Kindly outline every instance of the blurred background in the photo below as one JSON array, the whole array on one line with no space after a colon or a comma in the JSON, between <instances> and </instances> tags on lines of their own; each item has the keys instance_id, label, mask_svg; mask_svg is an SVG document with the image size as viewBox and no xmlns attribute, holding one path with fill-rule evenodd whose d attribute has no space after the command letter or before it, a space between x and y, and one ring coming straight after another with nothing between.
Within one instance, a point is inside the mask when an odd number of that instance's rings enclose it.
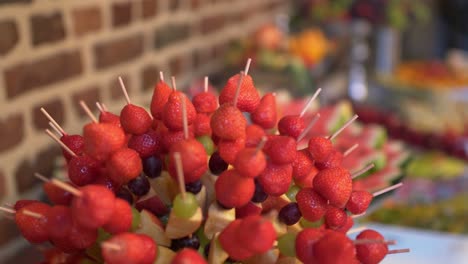
<instances>
[{"instance_id":1,"label":"blurred background","mask_svg":"<svg viewBox=\"0 0 468 264\"><path fill-rule=\"evenodd\" d=\"M412 257L392 260L387 263L440 263L438 257L448 263L460 263L467 259L468 205L468 1L464 0L142 0L65 1L44 0L0 0L0 203L13 203L17 200L44 197L41 185L33 176L34 171L49 176L60 174L62 167L61 151L43 132L49 123L39 110L43 106L68 132L79 133L87 118L78 103L82 99L91 107L99 100L117 113L125 102L116 78L122 75L133 102L147 107L160 70L167 76L176 76L178 88L185 91L200 89L202 76L208 75L213 86L219 90L228 78L243 68L248 57L254 59L250 73L261 91L276 90L289 105L305 100L319 87L323 88L319 104L327 114L326 123L328 130L347 120L355 112L360 116L358 124L338 142L345 149L358 141L361 146L347 162L349 169L360 168L371 162L377 166L354 184L356 188L376 190L403 179L404 187L374 203L372 210L358 221L371 224L381 223L390 236L413 235L404 240L405 246L419 245ZM37 255L37 249L30 246L20 237L14 221L0 216L0 263L30 263ZM439 243L437 256L424 255L427 251L420 243Z\"/></svg>"}]
</instances>

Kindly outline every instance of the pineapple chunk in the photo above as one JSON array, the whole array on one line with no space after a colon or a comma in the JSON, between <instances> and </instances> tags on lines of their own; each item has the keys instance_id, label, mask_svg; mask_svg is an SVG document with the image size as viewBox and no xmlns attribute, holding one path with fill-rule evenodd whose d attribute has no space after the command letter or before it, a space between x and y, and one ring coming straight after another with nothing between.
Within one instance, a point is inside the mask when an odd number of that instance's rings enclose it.
<instances>
[{"instance_id":1,"label":"pineapple chunk","mask_svg":"<svg viewBox=\"0 0 468 264\"><path fill-rule=\"evenodd\" d=\"M175 257L176 253L174 252L168 248L162 246L158 246L158 250L157 257L154 263L152 264L170 264L173 258Z\"/></svg>"},{"instance_id":2,"label":"pineapple chunk","mask_svg":"<svg viewBox=\"0 0 468 264\"><path fill-rule=\"evenodd\" d=\"M208 214L204 229L205 235L209 238L213 237L215 233L221 232L229 223L235 220L235 209L226 209L222 208L214 201L210 206L208 210Z\"/></svg>"},{"instance_id":3,"label":"pineapple chunk","mask_svg":"<svg viewBox=\"0 0 468 264\"><path fill-rule=\"evenodd\" d=\"M173 211L171 211L166 228L165 232L167 237L171 239L175 239L184 237L189 235L195 232L200 226L202 222L203 218L202 210L198 207L196 212L193 216L188 219L177 217Z\"/></svg>"},{"instance_id":4,"label":"pineapple chunk","mask_svg":"<svg viewBox=\"0 0 468 264\"><path fill-rule=\"evenodd\" d=\"M178 192L178 188L177 184L171 177L168 172L164 171L163 170L162 175L154 179L150 179L150 183L152 188L155 192L166 205L170 205L177 194Z\"/></svg>"},{"instance_id":5,"label":"pineapple chunk","mask_svg":"<svg viewBox=\"0 0 468 264\"><path fill-rule=\"evenodd\" d=\"M140 227L134 233L144 234L150 236L154 240L157 245L163 246L170 247L171 241L167 236L165 232L162 224L159 219L147 210L142 210L140 214Z\"/></svg>"},{"instance_id":6,"label":"pineapple chunk","mask_svg":"<svg viewBox=\"0 0 468 264\"><path fill-rule=\"evenodd\" d=\"M270 250L262 254L258 254L248 259L243 262L245 264L275 264L277 261L279 257L279 250L277 249L270 249Z\"/></svg>"},{"instance_id":7,"label":"pineapple chunk","mask_svg":"<svg viewBox=\"0 0 468 264\"><path fill-rule=\"evenodd\" d=\"M208 263L211 264L215 264L224 263L225 260L228 259L228 255L222 248L220 244L218 239L219 233L215 233L213 238L211 242L210 247L208 259Z\"/></svg>"},{"instance_id":8,"label":"pineapple chunk","mask_svg":"<svg viewBox=\"0 0 468 264\"><path fill-rule=\"evenodd\" d=\"M277 260L276 264L302 264L302 262L296 258L294 257L289 257L283 256L281 257Z\"/></svg>"}]
</instances>

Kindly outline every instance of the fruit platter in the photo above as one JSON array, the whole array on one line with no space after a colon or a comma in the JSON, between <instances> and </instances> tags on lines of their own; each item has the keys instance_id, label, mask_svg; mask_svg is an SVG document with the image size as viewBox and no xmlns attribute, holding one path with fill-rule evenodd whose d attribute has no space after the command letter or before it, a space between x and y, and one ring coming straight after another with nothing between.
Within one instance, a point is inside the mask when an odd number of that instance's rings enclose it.
<instances>
[{"instance_id":1,"label":"fruit platter","mask_svg":"<svg viewBox=\"0 0 468 264\"><path fill-rule=\"evenodd\" d=\"M67 170L66 179L44 176L39 172L34 175L44 182L43 187L50 203L31 200L22 200L0 207L3 212L15 222L23 237L32 244L42 245L44 256L38 263L178 264L189 263L285 263L377 263L395 254L408 252L409 248L393 247L398 241L386 239L378 230L355 226L353 220L365 214L374 199L403 185L382 180L368 190L369 184L357 184L359 178L374 167L367 165L355 171L345 167L346 158L366 149L365 143L383 149L396 147L388 146L380 134L353 124L358 115L351 115L347 120L332 110L309 111L308 106L319 96L320 88L314 93L300 111L279 116L276 106L276 93L259 94L249 73L250 59L243 70L229 78L218 96L209 91L207 76L204 90L191 98L177 88L175 78L171 78L171 88L166 82L162 72L154 90L149 110L131 103L122 78L120 83L127 102L118 115L108 111L105 104L98 102L99 116L95 115L85 103L80 103L90 119L80 134L68 134L44 109L40 110L50 119L51 130L45 132L62 148ZM353 130L362 129L370 140L361 140ZM340 122L320 122L321 118L333 120ZM370 158L374 163L377 168L379 158ZM348 134L347 141L339 138Z\"/></svg>"}]
</instances>

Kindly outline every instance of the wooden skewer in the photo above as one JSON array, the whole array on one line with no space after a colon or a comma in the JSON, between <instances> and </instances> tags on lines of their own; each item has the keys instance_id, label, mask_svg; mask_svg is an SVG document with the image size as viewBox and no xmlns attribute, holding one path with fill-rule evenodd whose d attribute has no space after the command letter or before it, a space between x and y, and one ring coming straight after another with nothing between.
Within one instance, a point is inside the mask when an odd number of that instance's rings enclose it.
<instances>
[{"instance_id":1,"label":"wooden skewer","mask_svg":"<svg viewBox=\"0 0 468 264\"><path fill-rule=\"evenodd\" d=\"M208 92L208 88L209 84L208 76L205 76L204 79L204 92L206 93Z\"/></svg>"},{"instance_id":2,"label":"wooden skewer","mask_svg":"<svg viewBox=\"0 0 468 264\"><path fill-rule=\"evenodd\" d=\"M127 102L127 104L131 104L131 102L126 88L124 84L123 80L121 76L119 76L118 79L123 92L126 100Z\"/></svg>"},{"instance_id":3,"label":"wooden skewer","mask_svg":"<svg viewBox=\"0 0 468 264\"><path fill-rule=\"evenodd\" d=\"M16 210L9 208L0 206L0 211L1 211L11 214L16 214Z\"/></svg>"},{"instance_id":4,"label":"wooden skewer","mask_svg":"<svg viewBox=\"0 0 468 264\"><path fill-rule=\"evenodd\" d=\"M371 169L375 166L374 164L370 164L361 169L355 172L351 175L352 180L353 179L362 175Z\"/></svg>"},{"instance_id":5,"label":"wooden skewer","mask_svg":"<svg viewBox=\"0 0 468 264\"><path fill-rule=\"evenodd\" d=\"M233 100L233 103L235 107L237 107L237 103L240 92L241 85L244 77L244 72L242 71L241 70L239 80L235 93Z\"/></svg>"},{"instance_id":6,"label":"wooden skewer","mask_svg":"<svg viewBox=\"0 0 468 264\"><path fill-rule=\"evenodd\" d=\"M31 217L39 219L43 217L44 216L38 213L36 213L26 209L25 209L21 211L24 215L31 216Z\"/></svg>"},{"instance_id":7,"label":"wooden skewer","mask_svg":"<svg viewBox=\"0 0 468 264\"><path fill-rule=\"evenodd\" d=\"M307 111L307 110L320 93L322 89L323 88L318 88L311 98L308 101L302 110L300 114L301 119Z\"/></svg>"},{"instance_id":8,"label":"wooden skewer","mask_svg":"<svg viewBox=\"0 0 468 264\"><path fill-rule=\"evenodd\" d=\"M248 58L248 59L245 66L244 71L244 75L248 75L249 70L251 63L252 59L250 58Z\"/></svg>"},{"instance_id":9,"label":"wooden skewer","mask_svg":"<svg viewBox=\"0 0 468 264\"><path fill-rule=\"evenodd\" d=\"M81 99L79 103L82 108L94 123L98 123L98 121L96 117L89 108L83 100L82 101Z\"/></svg>"},{"instance_id":10,"label":"wooden skewer","mask_svg":"<svg viewBox=\"0 0 468 264\"><path fill-rule=\"evenodd\" d=\"M349 148L343 153L343 157L346 157L347 156L355 150L359 145L357 142L356 144L355 144Z\"/></svg>"},{"instance_id":11,"label":"wooden skewer","mask_svg":"<svg viewBox=\"0 0 468 264\"><path fill-rule=\"evenodd\" d=\"M367 213L365 212L363 213L350 216L354 219L355 218L357 218L363 216Z\"/></svg>"},{"instance_id":12,"label":"wooden skewer","mask_svg":"<svg viewBox=\"0 0 468 264\"><path fill-rule=\"evenodd\" d=\"M395 240L391 240L375 239L356 239L358 240L354 240L353 243L354 245L371 244L383 244L392 245L396 244Z\"/></svg>"},{"instance_id":13,"label":"wooden skewer","mask_svg":"<svg viewBox=\"0 0 468 264\"><path fill-rule=\"evenodd\" d=\"M160 81L164 82L164 75L162 71L160 71L159 74Z\"/></svg>"},{"instance_id":14,"label":"wooden skewer","mask_svg":"<svg viewBox=\"0 0 468 264\"><path fill-rule=\"evenodd\" d=\"M261 140L257 146L255 151L254 154L255 155L260 151L262 150L265 145L267 140L267 136L263 136L261 139Z\"/></svg>"},{"instance_id":15,"label":"wooden skewer","mask_svg":"<svg viewBox=\"0 0 468 264\"><path fill-rule=\"evenodd\" d=\"M34 176L40 180L44 182L50 182L50 179L49 179L43 175L39 173L35 172L37 173L34 173Z\"/></svg>"},{"instance_id":16,"label":"wooden skewer","mask_svg":"<svg viewBox=\"0 0 468 264\"><path fill-rule=\"evenodd\" d=\"M306 128L302 131L302 133L298 136L297 141L298 142L302 140L308 133L312 128L318 120L320 118L320 114L318 113L317 113Z\"/></svg>"},{"instance_id":17,"label":"wooden skewer","mask_svg":"<svg viewBox=\"0 0 468 264\"><path fill-rule=\"evenodd\" d=\"M358 118L358 115L354 115L351 119L347 121L344 125L330 136L329 139L332 140L337 136L347 127Z\"/></svg>"},{"instance_id":18,"label":"wooden skewer","mask_svg":"<svg viewBox=\"0 0 468 264\"><path fill-rule=\"evenodd\" d=\"M174 154L174 158L176 167L177 176L182 199L185 200L186 196L185 182L183 172L183 166L180 153L179 152L175 152Z\"/></svg>"},{"instance_id":19,"label":"wooden skewer","mask_svg":"<svg viewBox=\"0 0 468 264\"><path fill-rule=\"evenodd\" d=\"M176 91L177 90L175 77L173 76L172 75L171 79L173 90Z\"/></svg>"},{"instance_id":20,"label":"wooden skewer","mask_svg":"<svg viewBox=\"0 0 468 264\"><path fill-rule=\"evenodd\" d=\"M120 251L122 249L120 245L110 242L102 242L101 245L102 248L111 249L111 250Z\"/></svg>"},{"instance_id":21,"label":"wooden skewer","mask_svg":"<svg viewBox=\"0 0 468 264\"><path fill-rule=\"evenodd\" d=\"M410 249L408 248L404 248L406 249L401 249L389 250L387 254L393 254L406 253L410 252Z\"/></svg>"},{"instance_id":22,"label":"wooden skewer","mask_svg":"<svg viewBox=\"0 0 468 264\"><path fill-rule=\"evenodd\" d=\"M61 137L63 136L63 135L59 129L51 122L49 121L48 123L51 128Z\"/></svg>"},{"instance_id":23,"label":"wooden skewer","mask_svg":"<svg viewBox=\"0 0 468 264\"><path fill-rule=\"evenodd\" d=\"M98 102L95 103L97 108L98 108L101 113L105 111L104 110L100 103Z\"/></svg>"},{"instance_id":24,"label":"wooden skewer","mask_svg":"<svg viewBox=\"0 0 468 264\"><path fill-rule=\"evenodd\" d=\"M404 184L400 182L401 183L398 183L394 185L388 187L382 190L378 191L374 193L373 194L374 197L378 196L387 192L391 191L400 187Z\"/></svg>"},{"instance_id":25,"label":"wooden skewer","mask_svg":"<svg viewBox=\"0 0 468 264\"><path fill-rule=\"evenodd\" d=\"M363 226L361 227L353 228L348 231L347 233L348 235L351 234L360 232L365 230L369 228L367 226Z\"/></svg>"},{"instance_id":26,"label":"wooden skewer","mask_svg":"<svg viewBox=\"0 0 468 264\"><path fill-rule=\"evenodd\" d=\"M44 131L55 141L59 144L60 144L63 149L68 152L71 156L76 157L78 156L65 144L55 135L49 130L47 129Z\"/></svg>"},{"instance_id":27,"label":"wooden skewer","mask_svg":"<svg viewBox=\"0 0 468 264\"><path fill-rule=\"evenodd\" d=\"M74 187L68 184L57 179L52 179L49 181L58 187L64 190L69 192L75 196L79 196L78 197L82 195L81 191Z\"/></svg>"},{"instance_id":28,"label":"wooden skewer","mask_svg":"<svg viewBox=\"0 0 468 264\"><path fill-rule=\"evenodd\" d=\"M104 111L108 112L109 111L107 107L104 103L101 103L101 105Z\"/></svg>"},{"instance_id":29,"label":"wooden skewer","mask_svg":"<svg viewBox=\"0 0 468 264\"><path fill-rule=\"evenodd\" d=\"M184 138L187 140L189 137L188 121L187 116L187 111L185 95L181 95L180 100L181 98L182 112L182 118L183 126Z\"/></svg>"},{"instance_id":30,"label":"wooden skewer","mask_svg":"<svg viewBox=\"0 0 468 264\"><path fill-rule=\"evenodd\" d=\"M63 129L47 111L42 107L41 106L41 111L49 120L51 122L60 130L63 135L67 135L67 134Z\"/></svg>"}]
</instances>

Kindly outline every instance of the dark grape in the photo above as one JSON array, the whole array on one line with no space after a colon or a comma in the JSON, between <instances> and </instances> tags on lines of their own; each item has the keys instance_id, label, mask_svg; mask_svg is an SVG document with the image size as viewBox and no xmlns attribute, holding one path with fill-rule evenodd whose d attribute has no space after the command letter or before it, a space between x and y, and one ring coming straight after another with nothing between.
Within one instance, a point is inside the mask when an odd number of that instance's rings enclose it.
<instances>
[{"instance_id":1,"label":"dark grape","mask_svg":"<svg viewBox=\"0 0 468 264\"><path fill-rule=\"evenodd\" d=\"M150 188L150 184L148 179L145 175L141 174L136 178L130 181L127 185L130 191L137 196L141 196L145 195L149 192Z\"/></svg>"},{"instance_id":2,"label":"dark grape","mask_svg":"<svg viewBox=\"0 0 468 264\"><path fill-rule=\"evenodd\" d=\"M295 203L290 203L284 206L280 211L278 216L279 220L287 225L293 225L297 223L300 219L302 215L298 207L298 204L294 202Z\"/></svg>"},{"instance_id":3,"label":"dark grape","mask_svg":"<svg viewBox=\"0 0 468 264\"><path fill-rule=\"evenodd\" d=\"M208 260L209 254L210 246L210 242L206 244L204 248L204 255Z\"/></svg>"},{"instance_id":4,"label":"dark grape","mask_svg":"<svg viewBox=\"0 0 468 264\"><path fill-rule=\"evenodd\" d=\"M133 196L130 191L126 188L122 187L116 193L116 197L120 198L126 201L131 205L133 204Z\"/></svg>"},{"instance_id":5,"label":"dark grape","mask_svg":"<svg viewBox=\"0 0 468 264\"><path fill-rule=\"evenodd\" d=\"M197 250L200 246L200 242L198 237L194 234L190 235L192 236L185 237L178 239L173 239L171 242L171 247L170 247L173 251L177 251L184 248L191 248Z\"/></svg>"},{"instance_id":6,"label":"dark grape","mask_svg":"<svg viewBox=\"0 0 468 264\"><path fill-rule=\"evenodd\" d=\"M253 196L251 200L252 202L256 203L260 203L265 201L268 197L268 195L264 192L263 188L259 182L257 181L255 181L255 191Z\"/></svg>"},{"instance_id":7,"label":"dark grape","mask_svg":"<svg viewBox=\"0 0 468 264\"><path fill-rule=\"evenodd\" d=\"M200 192L203 186L201 181L199 180L185 185L187 193L188 192L192 192L190 193L196 194Z\"/></svg>"},{"instance_id":8,"label":"dark grape","mask_svg":"<svg viewBox=\"0 0 468 264\"><path fill-rule=\"evenodd\" d=\"M215 151L211 156L209 160L209 168L212 174L217 175L221 174L224 171L228 168L228 163L227 163L223 160L219 154L219 152Z\"/></svg>"},{"instance_id":9,"label":"dark grape","mask_svg":"<svg viewBox=\"0 0 468 264\"><path fill-rule=\"evenodd\" d=\"M152 156L145 159L143 159L143 170L146 176L150 178L155 178L161 175L161 174L163 167L163 163L161 159L157 157L153 156Z\"/></svg>"}]
</instances>

